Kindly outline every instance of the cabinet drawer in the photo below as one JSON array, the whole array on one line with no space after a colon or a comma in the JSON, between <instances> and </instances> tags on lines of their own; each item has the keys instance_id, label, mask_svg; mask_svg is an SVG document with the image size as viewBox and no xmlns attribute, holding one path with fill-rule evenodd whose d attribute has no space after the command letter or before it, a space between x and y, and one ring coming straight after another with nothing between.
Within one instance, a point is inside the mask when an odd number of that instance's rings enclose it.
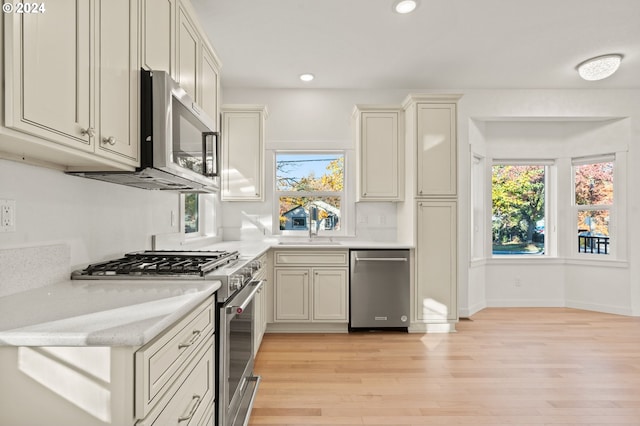
<instances>
[{"instance_id":1,"label":"cabinet drawer","mask_svg":"<svg viewBox=\"0 0 640 426\"><path fill-rule=\"evenodd\" d=\"M214 350L213 335L207 341L205 345L201 345L195 359L179 377L175 384L170 387L168 392L164 394L157 405L151 412L147 418L136 423L136 426L147 426L154 425L158 426L177 425L183 426L205 424L211 413L210 409L213 405L214 397L215 370L214 359Z\"/></svg>"},{"instance_id":2,"label":"cabinet drawer","mask_svg":"<svg viewBox=\"0 0 640 426\"><path fill-rule=\"evenodd\" d=\"M212 297L198 307L169 330L156 338L151 342L137 351L135 355L135 382L136 392L135 411L137 419L146 417L164 391L177 377L188 361L208 337L213 334L215 326L214 305Z\"/></svg>"},{"instance_id":3,"label":"cabinet drawer","mask_svg":"<svg viewBox=\"0 0 640 426\"><path fill-rule=\"evenodd\" d=\"M276 266L293 266L302 265L306 266L325 265L346 266L348 263L348 251L312 251L300 250L298 251L276 251L274 255L274 262Z\"/></svg>"}]
</instances>

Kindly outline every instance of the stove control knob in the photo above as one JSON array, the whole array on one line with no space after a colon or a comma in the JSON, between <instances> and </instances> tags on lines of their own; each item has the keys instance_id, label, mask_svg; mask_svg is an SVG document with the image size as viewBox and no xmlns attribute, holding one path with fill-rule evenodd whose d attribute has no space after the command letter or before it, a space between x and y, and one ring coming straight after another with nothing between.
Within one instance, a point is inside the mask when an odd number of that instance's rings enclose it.
<instances>
[{"instance_id":1,"label":"stove control knob","mask_svg":"<svg viewBox=\"0 0 640 426\"><path fill-rule=\"evenodd\" d=\"M232 276L230 280L230 289L234 291L239 290L242 286L242 278L239 276Z\"/></svg>"},{"instance_id":2,"label":"stove control knob","mask_svg":"<svg viewBox=\"0 0 640 426\"><path fill-rule=\"evenodd\" d=\"M253 270L256 271L260 270L262 267L262 263L260 260L256 260L251 263L251 265Z\"/></svg>"}]
</instances>

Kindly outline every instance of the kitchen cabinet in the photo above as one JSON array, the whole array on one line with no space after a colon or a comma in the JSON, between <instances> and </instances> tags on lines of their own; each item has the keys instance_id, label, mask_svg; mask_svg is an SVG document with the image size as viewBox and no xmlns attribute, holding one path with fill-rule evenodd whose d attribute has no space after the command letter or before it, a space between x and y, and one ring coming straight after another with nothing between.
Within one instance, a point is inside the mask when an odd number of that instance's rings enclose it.
<instances>
[{"instance_id":1,"label":"kitchen cabinet","mask_svg":"<svg viewBox=\"0 0 640 426\"><path fill-rule=\"evenodd\" d=\"M268 264L268 257L265 253L258 260L263 266L259 273L252 278L255 280L263 280L264 284L255 296L254 303L254 314L255 318L254 325L254 340L253 344L254 350L254 357L257 353L267 327L268 309L268 291L267 287L269 284L267 276Z\"/></svg>"},{"instance_id":2,"label":"kitchen cabinet","mask_svg":"<svg viewBox=\"0 0 640 426\"><path fill-rule=\"evenodd\" d=\"M202 56L200 70L200 76L197 96L198 102L207 115L215 120L216 124L218 121L220 82L219 75L220 64L215 54L203 43L202 46Z\"/></svg>"},{"instance_id":3,"label":"kitchen cabinet","mask_svg":"<svg viewBox=\"0 0 640 426\"><path fill-rule=\"evenodd\" d=\"M398 207L398 234L400 239L415 244L415 265L412 298L412 311L410 331L422 332L427 331L453 331L458 320L457 303L458 280L457 271L458 256L457 207L458 198L457 185L457 101L462 96L455 94L412 94L402 103L405 110L405 122L406 158L405 169L406 185L405 192L407 200Z\"/></svg>"},{"instance_id":4,"label":"kitchen cabinet","mask_svg":"<svg viewBox=\"0 0 640 426\"><path fill-rule=\"evenodd\" d=\"M457 202L453 200L422 200L417 202L417 240L416 257L415 304L416 320L445 325L452 321L457 321Z\"/></svg>"},{"instance_id":5,"label":"kitchen cabinet","mask_svg":"<svg viewBox=\"0 0 640 426\"><path fill-rule=\"evenodd\" d=\"M410 95L404 103L406 112L407 146L411 148L415 154L415 177L414 196L418 197L433 196L455 196L457 192L457 167L456 104L459 95Z\"/></svg>"},{"instance_id":6,"label":"kitchen cabinet","mask_svg":"<svg viewBox=\"0 0 640 426\"><path fill-rule=\"evenodd\" d=\"M259 105L223 105L221 110L222 154L222 189L221 198L225 201L264 201L264 153L265 121L268 115L267 106Z\"/></svg>"},{"instance_id":7,"label":"kitchen cabinet","mask_svg":"<svg viewBox=\"0 0 640 426\"><path fill-rule=\"evenodd\" d=\"M275 263L274 274L275 278L274 289L274 322L344 323L348 322L348 270L347 265L348 257L347 252L337 251L276 251L274 255Z\"/></svg>"},{"instance_id":8,"label":"kitchen cabinet","mask_svg":"<svg viewBox=\"0 0 640 426\"><path fill-rule=\"evenodd\" d=\"M183 1L179 1L177 12L176 51L176 68L175 79L180 85L191 97L197 101L196 91L198 72L200 45L200 37L196 28L187 12Z\"/></svg>"},{"instance_id":9,"label":"kitchen cabinet","mask_svg":"<svg viewBox=\"0 0 640 426\"><path fill-rule=\"evenodd\" d=\"M141 4L141 29L140 33L141 65L148 70L160 70L168 72L208 115L217 122L219 106L219 78L221 63L199 24L190 2L186 0L143 0Z\"/></svg>"},{"instance_id":10,"label":"kitchen cabinet","mask_svg":"<svg viewBox=\"0 0 640 426\"><path fill-rule=\"evenodd\" d=\"M18 426L31 425L61 424L72 426L136 425L140 426L176 424L213 425L213 409L215 402L215 358L214 354L215 314L214 300L212 296L142 347L121 346L109 347L76 346L72 347L0 347L0 372L3 379L0 388L0 423ZM32 406L37 400L37 410Z\"/></svg>"},{"instance_id":11,"label":"kitchen cabinet","mask_svg":"<svg viewBox=\"0 0 640 426\"><path fill-rule=\"evenodd\" d=\"M148 70L158 70L165 71L170 75L175 75L174 71L175 65L174 60L175 54L172 42L175 37L175 20L176 0L142 0L140 4L141 10L140 39L141 61L141 66Z\"/></svg>"},{"instance_id":12,"label":"kitchen cabinet","mask_svg":"<svg viewBox=\"0 0 640 426\"><path fill-rule=\"evenodd\" d=\"M402 201L404 194L404 126L403 111L401 107L387 106L357 105L354 112L357 153L357 201Z\"/></svg>"},{"instance_id":13,"label":"kitchen cabinet","mask_svg":"<svg viewBox=\"0 0 640 426\"><path fill-rule=\"evenodd\" d=\"M7 73L5 91L6 127L127 166L138 166L138 43L136 37L129 36L138 32L138 2L127 0L99 1L94 9L87 3L68 0L56 2L56 7L39 14L14 14L5 16L5 57ZM44 157L46 150L38 151L36 147L33 151L35 157ZM125 31L113 22L126 23ZM63 165L74 165L73 159L67 164L62 160ZM51 160L58 163L58 158L54 155ZM33 154L28 147L26 153Z\"/></svg>"}]
</instances>

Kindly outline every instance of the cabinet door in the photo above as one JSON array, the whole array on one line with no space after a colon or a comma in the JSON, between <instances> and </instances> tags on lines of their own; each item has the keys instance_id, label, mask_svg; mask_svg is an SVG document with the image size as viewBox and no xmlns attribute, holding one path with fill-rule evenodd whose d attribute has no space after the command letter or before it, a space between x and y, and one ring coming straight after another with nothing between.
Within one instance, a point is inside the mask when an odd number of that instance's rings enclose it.
<instances>
[{"instance_id":1,"label":"cabinet door","mask_svg":"<svg viewBox=\"0 0 640 426\"><path fill-rule=\"evenodd\" d=\"M174 56L172 50L172 45L175 23L174 17L175 15L175 0L141 0L141 28L140 30L141 66L148 70L161 70L173 75L174 71L172 61Z\"/></svg>"},{"instance_id":2,"label":"cabinet door","mask_svg":"<svg viewBox=\"0 0 640 426\"><path fill-rule=\"evenodd\" d=\"M399 112L361 112L359 154L359 197L361 201L367 200L378 201L397 201L401 199L400 153Z\"/></svg>"},{"instance_id":3,"label":"cabinet door","mask_svg":"<svg viewBox=\"0 0 640 426\"><path fill-rule=\"evenodd\" d=\"M90 126L90 70L91 66L90 25L91 21L90 2L71 0L56 0L55 7L47 7L46 13L5 15L5 56L10 74L6 80L6 126L14 128L40 137L87 151L93 151L93 139L87 131Z\"/></svg>"},{"instance_id":4,"label":"cabinet door","mask_svg":"<svg viewBox=\"0 0 640 426\"><path fill-rule=\"evenodd\" d=\"M197 101L208 116L218 122L218 105L219 83L219 64L212 52L203 45L202 51L201 74L198 87L199 93Z\"/></svg>"},{"instance_id":5,"label":"cabinet door","mask_svg":"<svg viewBox=\"0 0 640 426\"><path fill-rule=\"evenodd\" d=\"M190 95L193 100L197 99L197 89L198 84L197 77L197 72L199 63L200 47L200 38L197 31L188 16L186 11L180 2L178 9L176 52L177 61L176 66L176 80L185 91Z\"/></svg>"},{"instance_id":6,"label":"cabinet door","mask_svg":"<svg viewBox=\"0 0 640 426\"><path fill-rule=\"evenodd\" d=\"M415 295L417 320L440 322L457 319L457 216L456 201L423 201L418 203L417 210L417 236L416 259L417 269Z\"/></svg>"},{"instance_id":7,"label":"cabinet door","mask_svg":"<svg viewBox=\"0 0 640 426\"><path fill-rule=\"evenodd\" d=\"M96 122L97 133L96 152L101 155L134 165L138 165L139 139L138 131L139 111L138 99L139 89L138 45L136 36L131 38L129 34L137 34L137 2L128 0L99 1L99 11L97 19L99 29L96 44L98 54L96 72L97 89L95 93L96 109L98 116ZM127 23L131 31L125 31Z\"/></svg>"},{"instance_id":8,"label":"cabinet door","mask_svg":"<svg viewBox=\"0 0 640 426\"><path fill-rule=\"evenodd\" d=\"M327 322L344 322L348 321L347 304L347 268L325 269L313 268L313 320Z\"/></svg>"},{"instance_id":9,"label":"cabinet door","mask_svg":"<svg viewBox=\"0 0 640 426\"><path fill-rule=\"evenodd\" d=\"M287 269L275 268L275 321L307 321L310 319L309 312L309 269Z\"/></svg>"},{"instance_id":10,"label":"cabinet door","mask_svg":"<svg viewBox=\"0 0 640 426\"><path fill-rule=\"evenodd\" d=\"M222 111L222 199L229 201L254 201L263 199L263 126L263 113L256 111Z\"/></svg>"},{"instance_id":11,"label":"cabinet door","mask_svg":"<svg viewBox=\"0 0 640 426\"><path fill-rule=\"evenodd\" d=\"M438 195L455 195L457 190L456 121L456 104L426 104L418 103L417 108L417 134L416 138L417 158L417 196Z\"/></svg>"}]
</instances>

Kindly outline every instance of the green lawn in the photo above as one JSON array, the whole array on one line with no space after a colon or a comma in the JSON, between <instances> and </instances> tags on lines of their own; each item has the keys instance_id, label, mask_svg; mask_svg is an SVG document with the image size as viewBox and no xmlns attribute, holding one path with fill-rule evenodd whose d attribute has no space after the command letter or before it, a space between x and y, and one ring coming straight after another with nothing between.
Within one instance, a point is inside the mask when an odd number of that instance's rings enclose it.
<instances>
[{"instance_id":1,"label":"green lawn","mask_svg":"<svg viewBox=\"0 0 640 426\"><path fill-rule=\"evenodd\" d=\"M493 253L498 254L533 254L542 253L544 250L544 243L519 243L497 244L494 243L492 247L493 247Z\"/></svg>"}]
</instances>

